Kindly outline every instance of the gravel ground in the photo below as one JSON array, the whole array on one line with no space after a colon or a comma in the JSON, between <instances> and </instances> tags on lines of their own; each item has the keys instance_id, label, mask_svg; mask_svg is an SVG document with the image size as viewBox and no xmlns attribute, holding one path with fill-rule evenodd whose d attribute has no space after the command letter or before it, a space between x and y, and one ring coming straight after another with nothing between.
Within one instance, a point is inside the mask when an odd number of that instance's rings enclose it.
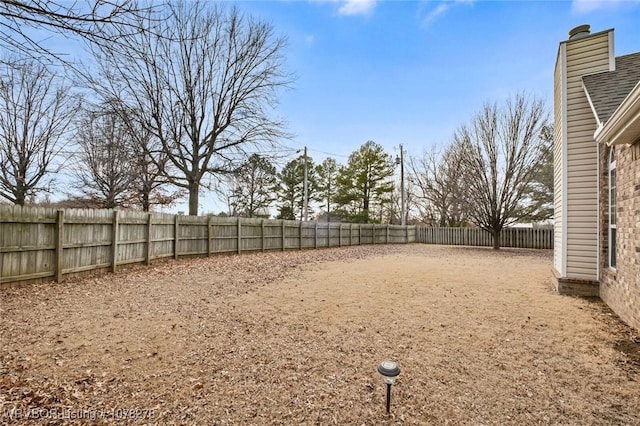
<instances>
[{"instance_id":1,"label":"gravel ground","mask_svg":"<svg viewBox=\"0 0 640 426\"><path fill-rule=\"evenodd\" d=\"M37 424L97 423L116 424L305 424L375 425L386 424L516 425L527 424L604 425L640 425L639 357L635 331L624 326L602 303L560 296L549 288L551 252L417 245L367 246L280 253L262 253L165 262L60 284L39 284L0 292L0 424L24 424L26 416L39 417ZM391 416L384 412L385 388L375 366L386 358L397 360L402 371L393 390Z\"/></svg>"}]
</instances>

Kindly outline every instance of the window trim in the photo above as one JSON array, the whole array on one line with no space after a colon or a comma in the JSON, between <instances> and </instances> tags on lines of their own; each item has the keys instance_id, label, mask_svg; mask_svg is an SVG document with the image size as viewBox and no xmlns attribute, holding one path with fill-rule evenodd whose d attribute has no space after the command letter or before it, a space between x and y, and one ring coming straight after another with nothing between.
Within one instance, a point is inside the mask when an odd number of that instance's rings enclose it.
<instances>
[{"instance_id":1,"label":"window trim","mask_svg":"<svg viewBox=\"0 0 640 426\"><path fill-rule=\"evenodd\" d=\"M616 237L614 242L613 234L617 237L617 175L615 153L615 148L611 147L608 158L608 184L607 188L608 210L608 267L613 270L616 270L617 256L616 243L617 239ZM612 180L612 173L613 175L613 183Z\"/></svg>"}]
</instances>

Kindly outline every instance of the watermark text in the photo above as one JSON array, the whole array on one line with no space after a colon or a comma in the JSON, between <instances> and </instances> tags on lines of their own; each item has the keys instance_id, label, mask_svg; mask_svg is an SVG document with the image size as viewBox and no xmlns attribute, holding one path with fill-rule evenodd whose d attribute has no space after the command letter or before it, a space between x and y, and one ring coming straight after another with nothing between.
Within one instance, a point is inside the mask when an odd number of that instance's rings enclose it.
<instances>
[{"instance_id":1,"label":"watermark text","mask_svg":"<svg viewBox=\"0 0 640 426\"><path fill-rule=\"evenodd\" d=\"M6 420L44 419L55 420L69 419L86 420L108 419L117 420L135 420L154 419L157 412L153 409L134 408L92 409L54 408L44 408L36 407L20 408L16 407L12 408L3 407L2 412L2 417Z\"/></svg>"}]
</instances>

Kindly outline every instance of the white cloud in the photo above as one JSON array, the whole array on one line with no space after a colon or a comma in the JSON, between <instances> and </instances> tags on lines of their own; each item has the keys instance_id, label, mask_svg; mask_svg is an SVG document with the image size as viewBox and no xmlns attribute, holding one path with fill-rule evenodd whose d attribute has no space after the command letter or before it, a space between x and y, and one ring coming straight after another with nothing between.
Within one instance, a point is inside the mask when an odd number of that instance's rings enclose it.
<instances>
[{"instance_id":1,"label":"white cloud","mask_svg":"<svg viewBox=\"0 0 640 426\"><path fill-rule=\"evenodd\" d=\"M376 6L378 0L308 0L309 2L319 4L326 4L328 3L338 5L338 14L347 16L362 15L370 14Z\"/></svg>"},{"instance_id":2,"label":"white cloud","mask_svg":"<svg viewBox=\"0 0 640 426\"><path fill-rule=\"evenodd\" d=\"M424 23L427 24L433 22L440 16L447 12L446 11L450 9L450 3L441 3L434 9L430 12L424 20Z\"/></svg>"},{"instance_id":3,"label":"white cloud","mask_svg":"<svg viewBox=\"0 0 640 426\"><path fill-rule=\"evenodd\" d=\"M616 9L623 6L627 7L640 5L640 0L572 0L572 12L576 14L587 14L599 10L610 9L608 10Z\"/></svg>"},{"instance_id":4,"label":"white cloud","mask_svg":"<svg viewBox=\"0 0 640 426\"><path fill-rule=\"evenodd\" d=\"M457 5L462 3L467 4L473 4L475 0L446 0L441 2L433 9L432 9L422 21L423 26L429 25L435 21L439 18L443 16L451 9ZM430 1L428 4L432 4Z\"/></svg>"},{"instance_id":5,"label":"white cloud","mask_svg":"<svg viewBox=\"0 0 640 426\"><path fill-rule=\"evenodd\" d=\"M338 10L338 13L342 15L364 15L368 14L375 8L377 0L345 0Z\"/></svg>"}]
</instances>

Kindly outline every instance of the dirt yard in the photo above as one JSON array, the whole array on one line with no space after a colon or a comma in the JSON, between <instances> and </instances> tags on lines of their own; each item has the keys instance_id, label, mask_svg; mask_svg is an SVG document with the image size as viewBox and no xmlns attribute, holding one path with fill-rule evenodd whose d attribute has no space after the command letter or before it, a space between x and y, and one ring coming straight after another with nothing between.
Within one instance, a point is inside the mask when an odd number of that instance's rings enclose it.
<instances>
[{"instance_id":1,"label":"dirt yard","mask_svg":"<svg viewBox=\"0 0 640 426\"><path fill-rule=\"evenodd\" d=\"M549 288L551 253L547 251L511 250L411 245L356 247L297 252L257 254L168 262L60 284L40 284L0 292L0 407L0 424L23 424L25 417L39 417L39 424L100 423L243 425L279 424L356 425L405 424L496 425L549 424L576 425L640 425L640 366L635 332L623 326L601 303L560 296ZM385 387L375 367L386 358L397 360L402 371L393 391L391 416L384 414Z\"/></svg>"}]
</instances>

